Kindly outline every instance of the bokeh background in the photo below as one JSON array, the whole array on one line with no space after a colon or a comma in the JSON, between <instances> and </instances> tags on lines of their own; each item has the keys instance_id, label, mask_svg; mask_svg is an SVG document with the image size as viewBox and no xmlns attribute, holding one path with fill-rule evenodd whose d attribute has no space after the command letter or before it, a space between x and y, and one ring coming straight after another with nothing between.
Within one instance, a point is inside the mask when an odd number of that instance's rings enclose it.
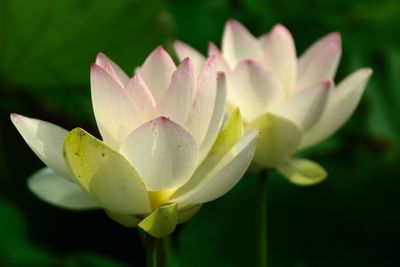
<instances>
[{"instance_id":1,"label":"bokeh background","mask_svg":"<svg viewBox=\"0 0 400 267\"><path fill-rule=\"evenodd\" d=\"M90 101L89 68L99 50L120 64L127 73L131 73L159 43L171 51L171 42L176 39L182 40L205 52L208 40L212 40L219 45L225 21L230 18L237 18L256 35L269 31L274 24L280 22L286 25L294 36L299 54L319 37L332 31L340 31L343 41L343 56L336 78L337 82L357 68L368 66L374 68L374 73L360 105L351 120L333 137L318 146L303 153L324 165L329 173L329 178L317 186L306 188L296 187L274 173L269 180L269 243L271 267L400 266L400 122L400 2L395 0L368 1L364 0L315 0L311 1L215 0L194 1L182 0L58 0L0 0L0 266L11 267L37 266L94 267L144 266L144 252L140 235L135 229L123 228L107 218L101 211L75 212L61 210L40 201L27 190L26 177L43 166L27 146L9 121L9 113L15 112L55 123L69 129L79 126L96 133L95 123ZM207 205L190 221L179 228L171 242L177 251L172 260L172 266L255 266L255 205L256 177L248 173L233 191L216 201Z\"/></svg>"}]
</instances>

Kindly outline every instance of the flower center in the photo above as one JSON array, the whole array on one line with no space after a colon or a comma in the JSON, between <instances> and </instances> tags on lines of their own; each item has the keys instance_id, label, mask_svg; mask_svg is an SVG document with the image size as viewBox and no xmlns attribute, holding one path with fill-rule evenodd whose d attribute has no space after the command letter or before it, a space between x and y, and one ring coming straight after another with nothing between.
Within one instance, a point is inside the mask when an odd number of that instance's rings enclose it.
<instances>
[{"instance_id":1,"label":"flower center","mask_svg":"<svg viewBox=\"0 0 400 267\"><path fill-rule=\"evenodd\" d=\"M150 202L152 209L153 210L154 210L165 204L169 203L169 200L171 196L176 190L177 189L167 189L169 190L153 191L148 191L149 199L150 197Z\"/></svg>"}]
</instances>

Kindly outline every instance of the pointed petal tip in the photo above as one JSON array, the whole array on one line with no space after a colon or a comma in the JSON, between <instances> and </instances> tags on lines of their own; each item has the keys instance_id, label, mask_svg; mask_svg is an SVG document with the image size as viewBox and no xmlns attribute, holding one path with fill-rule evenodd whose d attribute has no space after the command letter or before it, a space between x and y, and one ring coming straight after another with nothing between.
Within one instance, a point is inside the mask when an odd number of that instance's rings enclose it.
<instances>
[{"instance_id":1,"label":"pointed petal tip","mask_svg":"<svg viewBox=\"0 0 400 267\"><path fill-rule=\"evenodd\" d=\"M238 26L236 25L241 25L241 24L238 20L231 18L227 20L226 25L226 26L233 27Z\"/></svg>"},{"instance_id":2,"label":"pointed petal tip","mask_svg":"<svg viewBox=\"0 0 400 267\"><path fill-rule=\"evenodd\" d=\"M108 57L102 52L98 52L96 56L96 61L97 63L97 59L107 59Z\"/></svg>"},{"instance_id":3,"label":"pointed petal tip","mask_svg":"<svg viewBox=\"0 0 400 267\"><path fill-rule=\"evenodd\" d=\"M214 55L220 53L219 49L213 42L209 41L208 44L208 55L211 56L216 56Z\"/></svg>"},{"instance_id":4,"label":"pointed petal tip","mask_svg":"<svg viewBox=\"0 0 400 267\"><path fill-rule=\"evenodd\" d=\"M10 115L10 119L13 121L18 119L20 115L16 113L11 113Z\"/></svg>"},{"instance_id":5,"label":"pointed petal tip","mask_svg":"<svg viewBox=\"0 0 400 267\"><path fill-rule=\"evenodd\" d=\"M329 34L328 33L327 37L330 41L330 46L328 46L332 49L336 49L341 47L341 34L338 32L333 32Z\"/></svg>"},{"instance_id":6,"label":"pointed petal tip","mask_svg":"<svg viewBox=\"0 0 400 267\"><path fill-rule=\"evenodd\" d=\"M183 67L187 67L185 68L193 69L193 64L191 59L189 58L191 57L187 57L183 59L180 64Z\"/></svg>"},{"instance_id":7,"label":"pointed petal tip","mask_svg":"<svg viewBox=\"0 0 400 267\"><path fill-rule=\"evenodd\" d=\"M364 74L368 79L373 73L373 69L368 67L366 68L361 69L364 73Z\"/></svg>"},{"instance_id":8,"label":"pointed petal tip","mask_svg":"<svg viewBox=\"0 0 400 267\"><path fill-rule=\"evenodd\" d=\"M274 25L272 29L272 32L278 31L288 33L290 33L286 26L285 25L281 23L278 23Z\"/></svg>"},{"instance_id":9,"label":"pointed petal tip","mask_svg":"<svg viewBox=\"0 0 400 267\"><path fill-rule=\"evenodd\" d=\"M184 42L183 42L180 40L177 39L173 41L173 45L174 47L179 46L184 46L185 45Z\"/></svg>"},{"instance_id":10,"label":"pointed petal tip","mask_svg":"<svg viewBox=\"0 0 400 267\"><path fill-rule=\"evenodd\" d=\"M167 52L163 45L158 45L155 49L154 51L158 53L167 53Z\"/></svg>"}]
</instances>

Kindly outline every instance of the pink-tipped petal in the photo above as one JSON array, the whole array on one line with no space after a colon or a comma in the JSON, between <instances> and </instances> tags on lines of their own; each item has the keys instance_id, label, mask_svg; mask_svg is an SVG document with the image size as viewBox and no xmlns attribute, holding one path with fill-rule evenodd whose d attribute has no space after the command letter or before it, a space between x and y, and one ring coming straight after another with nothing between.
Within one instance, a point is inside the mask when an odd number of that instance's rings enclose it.
<instances>
[{"instance_id":1,"label":"pink-tipped petal","mask_svg":"<svg viewBox=\"0 0 400 267\"><path fill-rule=\"evenodd\" d=\"M134 128L136 128L140 121L135 107L127 94L111 76L102 68L94 63L91 69L91 89L93 108L97 124L104 141L109 145L117 150L125 138Z\"/></svg>"},{"instance_id":2,"label":"pink-tipped petal","mask_svg":"<svg viewBox=\"0 0 400 267\"><path fill-rule=\"evenodd\" d=\"M96 58L96 64L100 66L112 77L116 80L121 87L124 87L127 82L128 82L129 78L121 68L104 54L99 52Z\"/></svg>"},{"instance_id":3,"label":"pink-tipped petal","mask_svg":"<svg viewBox=\"0 0 400 267\"><path fill-rule=\"evenodd\" d=\"M216 99L217 78L216 65L215 57L209 57L205 63L199 76L197 84L197 90L191 111L185 123L185 127L194 137L198 144L202 144L205 137L208 131L212 116Z\"/></svg>"},{"instance_id":4,"label":"pink-tipped petal","mask_svg":"<svg viewBox=\"0 0 400 267\"><path fill-rule=\"evenodd\" d=\"M10 117L13 123L25 141L33 151L42 161L48 167L53 170L56 174L65 178L71 181L75 181L72 175L65 165L63 157L63 147L64 139L68 132L68 131L58 126L48 122L27 117L13 113Z\"/></svg>"},{"instance_id":5,"label":"pink-tipped petal","mask_svg":"<svg viewBox=\"0 0 400 267\"><path fill-rule=\"evenodd\" d=\"M301 90L312 85L319 81L329 79L333 80L335 74L341 57L341 38L339 33L334 32L325 36L316 42L309 48L305 51L299 59L298 66L298 73L296 90Z\"/></svg>"},{"instance_id":6,"label":"pink-tipped petal","mask_svg":"<svg viewBox=\"0 0 400 267\"><path fill-rule=\"evenodd\" d=\"M171 78L173 73L176 69L175 64L169 55L162 46L159 46L149 55L142 66L138 71L141 76L152 93L155 100L158 101L171 82Z\"/></svg>"},{"instance_id":7,"label":"pink-tipped petal","mask_svg":"<svg viewBox=\"0 0 400 267\"><path fill-rule=\"evenodd\" d=\"M224 72L228 75L230 74L231 70L231 69L229 66L222 53L214 43L210 42L209 41L208 51L208 55L209 57L214 56L216 60L216 66L218 71Z\"/></svg>"},{"instance_id":8,"label":"pink-tipped petal","mask_svg":"<svg viewBox=\"0 0 400 267\"><path fill-rule=\"evenodd\" d=\"M329 80L325 80L320 82L319 82L310 87L296 93L290 97L286 99L283 103L274 110L273 109L273 113L286 118L292 121L304 131L306 131L315 125L321 116L326 104L328 97L329 92L332 86L333 86L333 82Z\"/></svg>"},{"instance_id":9,"label":"pink-tipped petal","mask_svg":"<svg viewBox=\"0 0 400 267\"><path fill-rule=\"evenodd\" d=\"M245 59L254 59L259 60L262 58L263 54L261 47L257 39L241 24L235 20L230 20L226 23L222 39L222 51L226 60L232 68L241 61Z\"/></svg>"},{"instance_id":10,"label":"pink-tipped petal","mask_svg":"<svg viewBox=\"0 0 400 267\"><path fill-rule=\"evenodd\" d=\"M183 41L176 40L173 44L174 48L175 51L180 61L181 61L188 57L190 58L193 64L195 71L196 74L199 73L206 59L203 55L196 50L185 43L181 42Z\"/></svg>"},{"instance_id":11,"label":"pink-tipped petal","mask_svg":"<svg viewBox=\"0 0 400 267\"><path fill-rule=\"evenodd\" d=\"M282 100L284 96L283 90L276 76L272 71L265 69L263 65L252 60L245 60L240 63L234 71L229 81L229 93L230 101L240 108L242 114L245 120L251 121L272 108Z\"/></svg>"},{"instance_id":12,"label":"pink-tipped petal","mask_svg":"<svg viewBox=\"0 0 400 267\"><path fill-rule=\"evenodd\" d=\"M136 75L129 80L124 89L127 94L130 98L140 115L141 121L147 121L155 116L155 110L156 104L151 92L140 75Z\"/></svg>"},{"instance_id":13,"label":"pink-tipped petal","mask_svg":"<svg viewBox=\"0 0 400 267\"><path fill-rule=\"evenodd\" d=\"M172 80L170 85L161 98L157 106L157 111L159 116L163 116L168 117L174 121L182 125L184 124L192 107L195 94L196 90L196 77L192 63L190 59L186 57L181 63L176 70L172 76Z\"/></svg>"},{"instance_id":14,"label":"pink-tipped petal","mask_svg":"<svg viewBox=\"0 0 400 267\"><path fill-rule=\"evenodd\" d=\"M126 157L136 169L149 191L158 191L166 189L171 189L179 187L186 183L193 173L198 163L198 147L192 136L184 129L177 124L165 117L159 117L143 125L132 132L128 137L119 152Z\"/></svg>"},{"instance_id":15,"label":"pink-tipped petal","mask_svg":"<svg viewBox=\"0 0 400 267\"><path fill-rule=\"evenodd\" d=\"M330 136L343 126L350 117L356 108L362 96L372 72L372 70L368 68L364 68L356 71L347 77L335 88L331 90L326 107L318 123L306 133L303 137L301 146L304 147L310 146L318 143Z\"/></svg>"},{"instance_id":16,"label":"pink-tipped petal","mask_svg":"<svg viewBox=\"0 0 400 267\"><path fill-rule=\"evenodd\" d=\"M294 90L296 82L297 72L297 60L296 51L292 35L290 33L283 25L279 24L274 26L271 32L267 35L261 38L261 42L264 48L265 54L265 62L268 67L274 71L286 93L289 94Z\"/></svg>"}]
</instances>

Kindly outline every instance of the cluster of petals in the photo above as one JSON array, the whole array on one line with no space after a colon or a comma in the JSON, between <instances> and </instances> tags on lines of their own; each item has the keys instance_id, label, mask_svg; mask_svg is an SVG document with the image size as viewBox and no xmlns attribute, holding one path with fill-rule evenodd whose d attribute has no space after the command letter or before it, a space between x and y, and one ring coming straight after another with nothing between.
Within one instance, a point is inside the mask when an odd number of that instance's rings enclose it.
<instances>
[{"instance_id":1,"label":"cluster of petals","mask_svg":"<svg viewBox=\"0 0 400 267\"><path fill-rule=\"evenodd\" d=\"M131 79L118 66L103 54L99 54L91 68L91 92L94 113L102 141L80 128L68 131L51 123L15 114L11 114L12 121L26 142L47 167L37 172L28 181L30 189L42 199L57 206L72 209L103 208L110 217L127 226L154 224L149 218L157 211L172 216L171 224L181 223L189 218L200 208L201 204L216 199L232 188L243 175L250 163L255 151L255 131L245 133L240 112L235 109L225 121L226 86L225 75L217 72L217 57L210 57L194 67L190 58L184 58L177 67L163 47L158 47L148 57ZM165 235L165 231L157 232L153 235ZM164 207L168 209L159 211Z\"/></svg>"},{"instance_id":2,"label":"cluster of petals","mask_svg":"<svg viewBox=\"0 0 400 267\"><path fill-rule=\"evenodd\" d=\"M333 134L347 121L358 105L372 71L368 68L359 69L348 76L336 86L333 81L341 55L341 39L339 33L331 33L321 38L308 48L301 56L297 57L295 45L291 34L283 25L279 24L274 26L271 31L258 38L254 37L245 27L235 20L231 20L226 23L222 39L222 46L220 51L212 42L208 46L208 56L215 56L218 70L224 72L227 78L228 98L227 111L231 110L235 107L240 107L247 129L259 129L261 133L258 139L254 162L264 168L275 168L290 180L298 184L307 185L318 182L325 178L326 174L325 170L315 162L304 159L293 158L294 153L303 148L319 143ZM173 46L179 58L191 57L198 72L205 59L204 56L194 49L181 41L176 41Z\"/></svg>"}]
</instances>

